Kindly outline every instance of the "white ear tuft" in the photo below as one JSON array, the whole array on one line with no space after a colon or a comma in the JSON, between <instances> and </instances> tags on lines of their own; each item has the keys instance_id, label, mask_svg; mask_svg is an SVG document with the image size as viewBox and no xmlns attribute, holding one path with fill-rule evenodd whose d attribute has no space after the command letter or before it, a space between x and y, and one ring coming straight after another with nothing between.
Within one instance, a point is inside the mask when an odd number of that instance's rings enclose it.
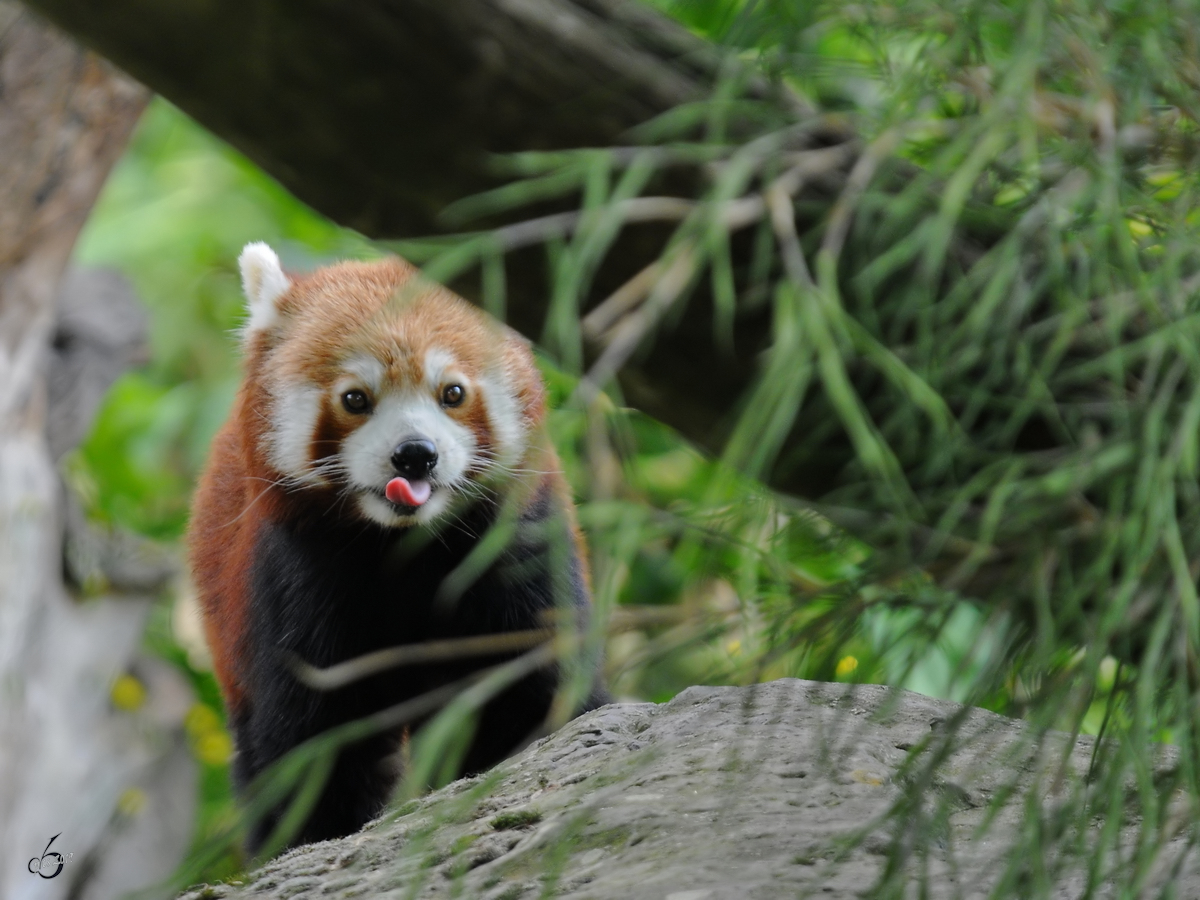
<instances>
[{"instance_id":1,"label":"white ear tuft","mask_svg":"<svg viewBox=\"0 0 1200 900\"><path fill-rule=\"evenodd\" d=\"M257 242L246 245L239 258L239 265L250 314L246 330L247 334L270 330L276 326L279 320L277 302L287 291L291 285L283 272L277 255L266 243Z\"/></svg>"}]
</instances>

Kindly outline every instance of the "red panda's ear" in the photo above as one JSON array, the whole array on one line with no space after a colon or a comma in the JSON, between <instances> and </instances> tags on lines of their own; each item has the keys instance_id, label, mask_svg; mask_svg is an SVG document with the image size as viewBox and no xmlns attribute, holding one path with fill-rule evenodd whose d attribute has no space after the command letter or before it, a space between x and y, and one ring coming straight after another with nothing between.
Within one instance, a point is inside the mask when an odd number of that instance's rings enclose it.
<instances>
[{"instance_id":1,"label":"red panda's ear","mask_svg":"<svg viewBox=\"0 0 1200 900\"><path fill-rule=\"evenodd\" d=\"M287 292L291 285L282 270L279 259L273 250L264 242L246 244L239 258L239 263L244 291L248 305L249 317L246 327L246 337L260 332L273 330L279 322L278 300Z\"/></svg>"}]
</instances>

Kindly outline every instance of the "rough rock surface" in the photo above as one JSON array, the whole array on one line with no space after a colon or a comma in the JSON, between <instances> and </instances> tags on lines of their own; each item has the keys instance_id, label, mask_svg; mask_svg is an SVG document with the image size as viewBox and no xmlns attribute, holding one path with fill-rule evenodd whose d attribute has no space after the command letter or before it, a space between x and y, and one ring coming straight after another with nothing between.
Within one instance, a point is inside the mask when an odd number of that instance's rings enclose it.
<instances>
[{"instance_id":1,"label":"rough rock surface","mask_svg":"<svg viewBox=\"0 0 1200 900\"><path fill-rule=\"evenodd\" d=\"M484 778L462 780L401 808L347 839L299 848L252 872L244 883L190 889L185 900L220 898L479 897L495 900L552 896L694 900L793 897L877 897L889 865L902 889L895 895L936 897L984 897L1003 879L1011 885L1003 896L1022 896L1019 841L1027 796L1049 822L1084 783L1094 745L1053 732L1038 741L1022 722L887 688L785 680L750 688L691 688L667 704L616 704L581 717ZM1065 840L1035 835L1050 869L1045 896L1074 897L1083 894L1092 838L1101 822L1059 829ZM1173 880L1178 896L1200 896L1196 854L1178 837L1165 843L1142 882L1143 896L1157 896L1157 886ZM1177 755L1166 747L1149 771L1169 771ZM1113 893L1103 872L1097 882L1099 897ZM1137 823L1123 823L1120 833L1131 838ZM938 739L952 728L953 743Z\"/></svg>"}]
</instances>

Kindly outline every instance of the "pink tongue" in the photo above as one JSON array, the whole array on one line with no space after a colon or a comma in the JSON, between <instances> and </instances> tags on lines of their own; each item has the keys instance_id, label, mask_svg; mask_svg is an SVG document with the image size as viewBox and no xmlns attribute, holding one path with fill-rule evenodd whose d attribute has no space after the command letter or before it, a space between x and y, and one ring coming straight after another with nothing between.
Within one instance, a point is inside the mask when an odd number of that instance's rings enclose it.
<instances>
[{"instance_id":1,"label":"pink tongue","mask_svg":"<svg viewBox=\"0 0 1200 900\"><path fill-rule=\"evenodd\" d=\"M385 494L388 500L394 504L413 507L418 507L424 504L429 498L432 490L429 481L419 481L411 482L402 477L397 477L386 483Z\"/></svg>"}]
</instances>

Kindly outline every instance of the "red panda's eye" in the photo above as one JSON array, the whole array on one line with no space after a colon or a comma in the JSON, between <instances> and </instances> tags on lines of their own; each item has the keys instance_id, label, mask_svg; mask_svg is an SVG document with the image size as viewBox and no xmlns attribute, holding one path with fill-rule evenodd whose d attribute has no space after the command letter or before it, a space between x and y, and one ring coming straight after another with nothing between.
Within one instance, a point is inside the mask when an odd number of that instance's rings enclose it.
<instances>
[{"instance_id":1,"label":"red panda's eye","mask_svg":"<svg viewBox=\"0 0 1200 900\"><path fill-rule=\"evenodd\" d=\"M445 406L452 407L460 405L463 401L465 394L464 390L461 385L451 384L443 389L442 397L442 401Z\"/></svg>"},{"instance_id":2,"label":"red panda's eye","mask_svg":"<svg viewBox=\"0 0 1200 900\"><path fill-rule=\"evenodd\" d=\"M362 414L370 411L371 405L370 400L365 392L360 390L352 390L342 394L342 403L346 410L352 413L358 414Z\"/></svg>"}]
</instances>

